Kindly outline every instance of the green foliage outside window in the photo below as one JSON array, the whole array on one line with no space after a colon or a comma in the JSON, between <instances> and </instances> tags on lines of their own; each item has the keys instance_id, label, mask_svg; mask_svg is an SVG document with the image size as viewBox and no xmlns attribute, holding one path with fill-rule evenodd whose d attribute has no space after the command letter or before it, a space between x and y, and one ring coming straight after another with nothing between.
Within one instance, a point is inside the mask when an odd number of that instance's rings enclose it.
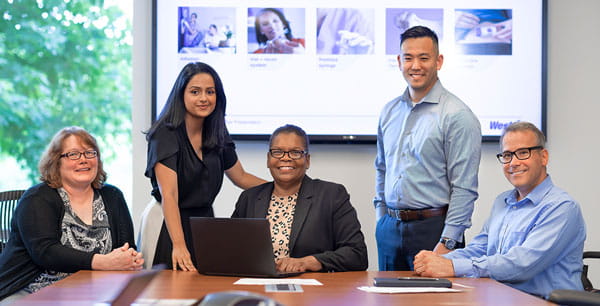
<instances>
[{"instance_id":1,"label":"green foliage outside window","mask_svg":"<svg viewBox=\"0 0 600 306\"><path fill-rule=\"evenodd\" d=\"M104 144L101 148L105 160L112 158L106 154L119 148L107 148L113 139L125 135L130 139L131 115L131 26L119 7L104 7L104 1L76 0L0 0L0 157L13 156L27 172L33 183L38 177L37 164L41 154L53 135L62 127L76 125L85 128Z\"/></svg>"}]
</instances>

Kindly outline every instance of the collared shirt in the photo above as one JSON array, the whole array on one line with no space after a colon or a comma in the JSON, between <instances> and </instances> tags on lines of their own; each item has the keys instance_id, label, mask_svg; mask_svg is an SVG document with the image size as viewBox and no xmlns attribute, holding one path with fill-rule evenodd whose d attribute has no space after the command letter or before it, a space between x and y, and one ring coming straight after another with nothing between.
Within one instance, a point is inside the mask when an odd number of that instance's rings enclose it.
<instances>
[{"instance_id":1,"label":"collared shirt","mask_svg":"<svg viewBox=\"0 0 600 306\"><path fill-rule=\"evenodd\" d=\"M549 174L544 181L536 187L521 201L517 201L517 190L503 192L495 200L491 213L482 230L464 249L456 250L443 256L452 260L456 276L477 277L490 277L517 289L533 294L546 297L555 289L566 289L583 290L581 279L583 246L586 236L585 224L578 203L564 191L553 185Z\"/></svg>"},{"instance_id":2,"label":"collared shirt","mask_svg":"<svg viewBox=\"0 0 600 306\"><path fill-rule=\"evenodd\" d=\"M400 209L423 209L449 206L442 236L461 241L464 230L470 226L474 203L477 198L478 174L481 152L481 129L479 121L466 104L444 88L439 79L428 94L417 104L413 106L408 90L401 96L388 103L383 109L380 116L377 139L377 157L375 162L376 174L376 193L374 204L376 208L385 207Z\"/></svg>"}]
</instances>

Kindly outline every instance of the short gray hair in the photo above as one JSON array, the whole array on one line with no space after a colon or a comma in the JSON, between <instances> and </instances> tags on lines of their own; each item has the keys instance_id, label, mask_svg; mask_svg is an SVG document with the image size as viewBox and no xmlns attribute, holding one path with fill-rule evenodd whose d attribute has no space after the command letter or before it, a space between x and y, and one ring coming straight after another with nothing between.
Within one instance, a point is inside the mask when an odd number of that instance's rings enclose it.
<instances>
[{"instance_id":1,"label":"short gray hair","mask_svg":"<svg viewBox=\"0 0 600 306\"><path fill-rule=\"evenodd\" d=\"M504 136L509 132L525 131L529 131L533 132L536 137L537 146L544 147L546 142L546 138L542 131L533 124L529 122L523 121L519 121L511 124L505 128L501 136L500 141L500 148L502 151L502 145Z\"/></svg>"}]
</instances>

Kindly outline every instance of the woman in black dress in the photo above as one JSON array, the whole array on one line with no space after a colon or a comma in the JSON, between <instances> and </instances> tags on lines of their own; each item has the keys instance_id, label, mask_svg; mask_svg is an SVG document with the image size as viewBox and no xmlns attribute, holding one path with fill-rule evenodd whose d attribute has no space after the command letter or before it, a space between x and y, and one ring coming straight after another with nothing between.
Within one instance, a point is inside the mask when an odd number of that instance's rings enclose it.
<instances>
[{"instance_id":1,"label":"woman in black dress","mask_svg":"<svg viewBox=\"0 0 600 306\"><path fill-rule=\"evenodd\" d=\"M212 204L221 187L224 172L236 186L245 189L261 184L265 181L245 171L237 157L234 144L229 136L225 123L226 98L221 80L215 70L207 64L197 62L187 64L180 73L158 119L147 133L148 149L147 167L144 175L150 178L153 189L152 194L162 206L164 218L155 253L153 264L163 263L175 270L179 267L182 271L195 271L189 216L214 216Z\"/></svg>"}]
</instances>

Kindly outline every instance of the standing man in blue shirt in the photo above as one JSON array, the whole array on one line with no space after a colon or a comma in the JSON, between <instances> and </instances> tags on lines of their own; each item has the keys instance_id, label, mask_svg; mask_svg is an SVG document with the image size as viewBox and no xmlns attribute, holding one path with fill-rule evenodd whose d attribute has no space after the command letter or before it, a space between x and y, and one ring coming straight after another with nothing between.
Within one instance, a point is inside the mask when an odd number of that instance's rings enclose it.
<instances>
[{"instance_id":1,"label":"standing man in blue shirt","mask_svg":"<svg viewBox=\"0 0 600 306\"><path fill-rule=\"evenodd\" d=\"M477 198L478 174L481 151L481 128L477 118L465 103L444 88L438 79L437 72L442 67L443 55L439 54L437 35L427 27L415 26L405 31L401 37L401 53L398 57L399 66L408 85L403 95L386 104L381 113L378 127L376 167L376 194L374 201L377 218L376 235L380 270L413 270L413 258L421 249L428 249L440 254L446 253L459 246L464 246L463 237L464 230L470 226L474 203Z\"/></svg>"},{"instance_id":2,"label":"standing man in blue shirt","mask_svg":"<svg viewBox=\"0 0 600 306\"><path fill-rule=\"evenodd\" d=\"M500 194L495 200L489 217L480 233L464 248L441 256L428 251L422 251L415 257L414 266L417 273L422 276L445 277L489 277L515 288L529 293L547 298L553 289L583 290L581 279L583 246L586 236L585 224L578 203L564 191L554 185L546 169L548 162L548 151L544 148L545 138L541 131L529 122L516 122L507 127L500 140L502 152L497 155L498 159L503 166L504 175L515 188Z\"/></svg>"}]
</instances>

